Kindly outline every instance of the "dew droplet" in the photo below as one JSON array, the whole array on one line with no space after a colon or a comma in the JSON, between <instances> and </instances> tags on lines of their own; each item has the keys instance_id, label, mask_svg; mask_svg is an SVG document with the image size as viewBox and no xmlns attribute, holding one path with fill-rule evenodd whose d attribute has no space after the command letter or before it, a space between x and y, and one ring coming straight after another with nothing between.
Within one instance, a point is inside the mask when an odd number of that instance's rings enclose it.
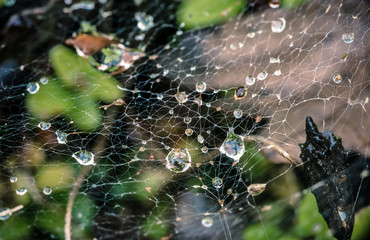
<instances>
[{"instance_id":1,"label":"dew droplet","mask_svg":"<svg viewBox=\"0 0 370 240\"><path fill-rule=\"evenodd\" d=\"M278 57L270 57L270 63L280 63L280 58Z\"/></svg>"},{"instance_id":2,"label":"dew droplet","mask_svg":"<svg viewBox=\"0 0 370 240\"><path fill-rule=\"evenodd\" d=\"M277 33L281 33L285 28L286 24L286 20L284 18L280 18L277 20L275 20L271 22L271 26L272 32Z\"/></svg>"},{"instance_id":3,"label":"dew droplet","mask_svg":"<svg viewBox=\"0 0 370 240\"><path fill-rule=\"evenodd\" d=\"M346 43L352 43L354 40L354 33L344 33L342 36L342 40Z\"/></svg>"},{"instance_id":4,"label":"dew droplet","mask_svg":"<svg viewBox=\"0 0 370 240\"><path fill-rule=\"evenodd\" d=\"M281 70L279 69L280 70L276 70L274 73L275 76L280 76L281 74Z\"/></svg>"},{"instance_id":5,"label":"dew droplet","mask_svg":"<svg viewBox=\"0 0 370 240\"><path fill-rule=\"evenodd\" d=\"M206 217L202 219L202 224L203 226L208 228L212 226L213 224L213 219L210 217Z\"/></svg>"},{"instance_id":6,"label":"dew droplet","mask_svg":"<svg viewBox=\"0 0 370 240\"><path fill-rule=\"evenodd\" d=\"M178 173L185 172L191 165L191 158L189 153L187 149L179 148L181 149L174 149L170 151L166 158L166 167L170 170L176 173Z\"/></svg>"},{"instance_id":7,"label":"dew droplet","mask_svg":"<svg viewBox=\"0 0 370 240\"><path fill-rule=\"evenodd\" d=\"M333 79L334 83L341 83L342 79L342 76L339 74L337 73L333 75Z\"/></svg>"},{"instance_id":8,"label":"dew droplet","mask_svg":"<svg viewBox=\"0 0 370 240\"><path fill-rule=\"evenodd\" d=\"M17 182L17 177L13 176L14 177L10 177L10 182L13 183Z\"/></svg>"},{"instance_id":9,"label":"dew droplet","mask_svg":"<svg viewBox=\"0 0 370 240\"><path fill-rule=\"evenodd\" d=\"M244 154L245 150L244 143L242 137L237 135L232 131L231 131L229 132L228 132L227 136L220 148L220 152L231 158L236 162L238 162L241 156Z\"/></svg>"},{"instance_id":10,"label":"dew droplet","mask_svg":"<svg viewBox=\"0 0 370 240\"><path fill-rule=\"evenodd\" d=\"M40 88L39 84L36 82L31 82L27 84L27 90L30 94L34 94L38 92Z\"/></svg>"},{"instance_id":11,"label":"dew droplet","mask_svg":"<svg viewBox=\"0 0 370 240\"><path fill-rule=\"evenodd\" d=\"M135 18L137 22L137 26L140 30L145 31L146 31L154 26L153 17L153 16L147 14L142 12L138 12L136 13L135 14Z\"/></svg>"},{"instance_id":12,"label":"dew droplet","mask_svg":"<svg viewBox=\"0 0 370 240\"><path fill-rule=\"evenodd\" d=\"M279 8L280 6L280 0L269 0L269 6L272 8Z\"/></svg>"},{"instance_id":13,"label":"dew droplet","mask_svg":"<svg viewBox=\"0 0 370 240\"><path fill-rule=\"evenodd\" d=\"M201 148L202 153L207 153L208 151L208 147L204 146Z\"/></svg>"},{"instance_id":14,"label":"dew droplet","mask_svg":"<svg viewBox=\"0 0 370 240\"><path fill-rule=\"evenodd\" d=\"M188 127L185 131L185 133L187 136L191 136L193 134L193 130L189 128Z\"/></svg>"},{"instance_id":15,"label":"dew droplet","mask_svg":"<svg viewBox=\"0 0 370 240\"><path fill-rule=\"evenodd\" d=\"M12 7L16 2L16 0L4 0L4 2L3 2L6 7Z\"/></svg>"},{"instance_id":16,"label":"dew droplet","mask_svg":"<svg viewBox=\"0 0 370 240\"><path fill-rule=\"evenodd\" d=\"M172 114L175 112L173 111L175 110L171 109L169 110L169 114L173 115Z\"/></svg>"},{"instance_id":17,"label":"dew droplet","mask_svg":"<svg viewBox=\"0 0 370 240\"><path fill-rule=\"evenodd\" d=\"M48 82L48 78L46 77L41 77L40 79L40 83L45 84L49 83Z\"/></svg>"},{"instance_id":18,"label":"dew droplet","mask_svg":"<svg viewBox=\"0 0 370 240\"><path fill-rule=\"evenodd\" d=\"M50 186L45 186L47 187L44 187L43 192L45 195L50 195L52 192L52 188L48 187Z\"/></svg>"},{"instance_id":19,"label":"dew droplet","mask_svg":"<svg viewBox=\"0 0 370 240\"><path fill-rule=\"evenodd\" d=\"M11 209L7 208L0 208L0 220L4 221L8 219L9 219L12 214L12 213Z\"/></svg>"},{"instance_id":20,"label":"dew droplet","mask_svg":"<svg viewBox=\"0 0 370 240\"><path fill-rule=\"evenodd\" d=\"M40 122L38 125L39 128L43 130L48 130L51 126L52 125L48 122Z\"/></svg>"},{"instance_id":21,"label":"dew droplet","mask_svg":"<svg viewBox=\"0 0 370 240\"><path fill-rule=\"evenodd\" d=\"M77 152L76 152L71 156L76 159L78 163L80 163L82 165L95 165L94 158L94 154L86 150L81 150Z\"/></svg>"},{"instance_id":22,"label":"dew droplet","mask_svg":"<svg viewBox=\"0 0 370 240\"><path fill-rule=\"evenodd\" d=\"M253 85L255 82L255 78L252 76L250 75L246 77L245 81L247 85Z\"/></svg>"},{"instance_id":23,"label":"dew droplet","mask_svg":"<svg viewBox=\"0 0 370 240\"><path fill-rule=\"evenodd\" d=\"M257 77L258 80L265 80L267 78L268 74L266 71L262 71L264 72L260 72Z\"/></svg>"},{"instance_id":24,"label":"dew droplet","mask_svg":"<svg viewBox=\"0 0 370 240\"><path fill-rule=\"evenodd\" d=\"M163 95L161 94L157 94L157 98L158 100L162 100L163 99Z\"/></svg>"},{"instance_id":25,"label":"dew droplet","mask_svg":"<svg viewBox=\"0 0 370 240\"><path fill-rule=\"evenodd\" d=\"M202 135L198 135L197 137L197 141L202 144L204 141L204 137Z\"/></svg>"},{"instance_id":26,"label":"dew droplet","mask_svg":"<svg viewBox=\"0 0 370 240\"><path fill-rule=\"evenodd\" d=\"M235 96L235 100L243 99L247 94L247 88L243 87L238 87L235 91L234 98Z\"/></svg>"},{"instance_id":27,"label":"dew droplet","mask_svg":"<svg viewBox=\"0 0 370 240\"><path fill-rule=\"evenodd\" d=\"M206 89L206 83L201 81L202 82L198 82L196 85L196 91L200 93L204 92Z\"/></svg>"},{"instance_id":28,"label":"dew droplet","mask_svg":"<svg viewBox=\"0 0 370 240\"><path fill-rule=\"evenodd\" d=\"M22 196L26 194L28 190L25 188L24 187L16 189L16 194Z\"/></svg>"},{"instance_id":29,"label":"dew droplet","mask_svg":"<svg viewBox=\"0 0 370 240\"><path fill-rule=\"evenodd\" d=\"M190 124L192 120L192 118L188 116L186 116L183 121L184 121L185 124Z\"/></svg>"},{"instance_id":30,"label":"dew droplet","mask_svg":"<svg viewBox=\"0 0 370 240\"><path fill-rule=\"evenodd\" d=\"M199 98L195 98L194 100L194 104L195 103L199 106L203 105L202 104L202 100Z\"/></svg>"},{"instance_id":31,"label":"dew droplet","mask_svg":"<svg viewBox=\"0 0 370 240\"><path fill-rule=\"evenodd\" d=\"M266 185L267 184L250 184L252 185L248 186L247 190L250 195L255 196L259 195L260 194L264 191L265 191Z\"/></svg>"},{"instance_id":32,"label":"dew droplet","mask_svg":"<svg viewBox=\"0 0 370 240\"><path fill-rule=\"evenodd\" d=\"M221 178L217 177L216 177L212 179L212 183L215 188L218 189L222 187L223 185L223 180Z\"/></svg>"},{"instance_id":33,"label":"dew droplet","mask_svg":"<svg viewBox=\"0 0 370 240\"><path fill-rule=\"evenodd\" d=\"M233 112L235 118L239 119L240 118L242 117L243 113L244 112L240 109L238 109L234 110L234 114Z\"/></svg>"},{"instance_id":34,"label":"dew droplet","mask_svg":"<svg viewBox=\"0 0 370 240\"><path fill-rule=\"evenodd\" d=\"M232 50L236 50L237 48L238 47L234 44L230 44L230 49Z\"/></svg>"},{"instance_id":35,"label":"dew droplet","mask_svg":"<svg viewBox=\"0 0 370 240\"><path fill-rule=\"evenodd\" d=\"M188 97L185 92L179 92L175 94L175 96L176 100L180 103L185 103L188 99Z\"/></svg>"},{"instance_id":36,"label":"dew droplet","mask_svg":"<svg viewBox=\"0 0 370 240\"><path fill-rule=\"evenodd\" d=\"M59 144L66 144L67 142L67 140L68 134L64 132L57 130L55 133L57 137L57 140Z\"/></svg>"}]
</instances>

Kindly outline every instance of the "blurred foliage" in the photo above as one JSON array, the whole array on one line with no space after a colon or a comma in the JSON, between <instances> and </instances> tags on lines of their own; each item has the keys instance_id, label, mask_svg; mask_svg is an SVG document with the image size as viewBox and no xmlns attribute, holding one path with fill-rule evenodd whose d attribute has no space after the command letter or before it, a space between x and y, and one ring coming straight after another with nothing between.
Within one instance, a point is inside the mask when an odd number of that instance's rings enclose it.
<instances>
[{"instance_id":1,"label":"blurred foliage","mask_svg":"<svg viewBox=\"0 0 370 240\"><path fill-rule=\"evenodd\" d=\"M177 11L177 20L178 24L185 23L184 29L195 29L207 27L211 26L225 22L229 19L234 17L243 11L247 3L247 0L201 0L203 1L195 0L186 0L182 1Z\"/></svg>"}]
</instances>

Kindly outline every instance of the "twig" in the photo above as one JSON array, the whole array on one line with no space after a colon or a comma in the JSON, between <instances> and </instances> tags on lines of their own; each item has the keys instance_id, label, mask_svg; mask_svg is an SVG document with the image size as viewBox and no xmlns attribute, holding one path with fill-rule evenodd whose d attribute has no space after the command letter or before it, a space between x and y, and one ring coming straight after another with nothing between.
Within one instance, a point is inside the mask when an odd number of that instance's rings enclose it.
<instances>
[{"instance_id":1,"label":"twig","mask_svg":"<svg viewBox=\"0 0 370 240\"><path fill-rule=\"evenodd\" d=\"M271 149L275 151L283 157L289 161L297 166L298 166L298 163L295 158L294 158L286 151L276 143L274 141L264 138L266 137L251 135L245 136L245 141L254 141L261 142L268 145L269 147L269 149Z\"/></svg>"},{"instance_id":2,"label":"twig","mask_svg":"<svg viewBox=\"0 0 370 240\"><path fill-rule=\"evenodd\" d=\"M5 215L11 214L20 210L23 209L24 206L23 205L19 205L11 209L9 209L6 211L4 211L0 213L0 217L7 216Z\"/></svg>"},{"instance_id":3,"label":"twig","mask_svg":"<svg viewBox=\"0 0 370 240\"><path fill-rule=\"evenodd\" d=\"M64 232L65 236L65 240L71 240L71 233L72 211L75 199L83 182L86 177L91 171L94 165L90 165L83 167L73 186L73 188L69 195L68 201L66 209L65 219ZM107 125L103 129L96 141L96 144L93 149L93 153L95 156L96 162L97 164L104 150L106 141L114 122L115 117L118 109L113 108L109 108L107 111L106 117L103 125Z\"/></svg>"}]
</instances>

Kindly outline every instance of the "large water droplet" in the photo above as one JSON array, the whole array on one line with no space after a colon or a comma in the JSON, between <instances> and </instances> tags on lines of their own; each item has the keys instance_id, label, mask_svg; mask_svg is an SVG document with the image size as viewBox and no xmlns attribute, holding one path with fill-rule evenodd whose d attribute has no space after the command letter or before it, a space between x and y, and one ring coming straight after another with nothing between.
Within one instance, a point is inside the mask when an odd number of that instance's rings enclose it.
<instances>
[{"instance_id":1,"label":"large water droplet","mask_svg":"<svg viewBox=\"0 0 370 240\"><path fill-rule=\"evenodd\" d=\"M241 156L244 154L245 150L244 143L242 137L237 135L232 131L231 131L229 132L228 132L227 136L220 148L220 152L231 158L236 162L238 162Z\"/></svg>"},{"instance_id":2,"label":"large water droplet","mask_svg":"<svg viewBox=\"0 0 370 240\"><path fill-rule=\"evenodd\" d=\"M157 94L157 98L158 100L162 100L163 99L163 95L161 94Z\"/></svg>"},{"instance_id":3,"label":"large water droplet","mask_svg":"<svg viewBox=\"0 0 370 240\"><path fill-rule=\"evenodd\" d=\"M188 99L188 97L185 92L179 92L175 94L175 97L179 103L185 103Z\"/></svg>"},{"instance_id":4,"label":"large water droplet","mask_svg":"<svg viewBox=\"0 0 370 240\"><path fill-rule=\"evenodd\" d=\"M280 18L277 20L275 20L271 22L271 26L272 32L277 33L281 33L285 28L286 24L286 20L284 18Z\"/></svg>"},{"instance_id":5,"label":"large water droplet","mask_svg":"<svg viewBox=\"0 0 370 240\"><path fill-rule=\"evenodd\" d=\"M203 226L208 228L212 226L213 224L213 219L210 217L206 217L202 219L202 224Z\"/></svg>"},{"instance_id":6,"label":"large water droplet","mask_svg":"<svg viewBox=\"0 0 370 240\"><path fill-rule=\"evenodd\" d=\"M354 33L344 33L342 36L342 40L346 43L352 43L354 40Z\"/></svg>"},{"instance_id":7,"label":"large water droplet","mask_svg":"<svg viewBox=\"0 0 370 240\"><path fill-rule=\"evenodd\" d=\"M25 188L24 187L16 189L16 194L22 196L26 194L28 190Z\"/></svg>"},{"instance_id":8,"label":"large water droplet","mask_svg":"<svg viewBox=\"0 0 370 240\"><path fill-rule=\"evenodd\" d=\"M185 124L189 124L192 120L192 118L188 116L184 118L184 122Z\"/></svg>"},{"instance_id":9,"label":"large water droplet","mask_svg":"<svg viewBox=\"0 0 370 240\"><path fill-rule=\"evenodd\" d=\"M253 85L255 82L255 78L253 76L249 75L250 76L247 76L245 80L247 85Z\"/></svg>"},{"instance_id":10,"label":"large water droplet","mask_svg":"<svg viewBox=\"0 0 370 240\"><path fill-rule=\"evenodd\" d=\"M52 192L52 188L51 188L47 186L43 189L43 193L46 195L50 195Z\"/></svg>"},{"instance_id":11,"label":"large water droplet","mask_svg":"<svg viewBox=\"0 0 370 240\"><path fill-rule=\"evenodd\" d=\"M250 184L252 185L248 186L247 190L250 195L255 196L259 195L260 194L264 191L265 191L266 185L267 184Z\"/></svg>"},{"instance_id":12,"label":"large water droplet","mask_svg":"<svg viewBox=\"0 0 370 240\"><path fill-rule=\"evenodd\" d=\"M145 31L146 31L154 26L153 17L153 16L147 14L142 12L138 12L135 14L135 18L137 22L137 26L140 30Z\"/></svg>"},{"instance_id":13,"label":"large water droplet","mask_svg":"<svg viewBox=\"0 0 370 240\"><path fill-rule=\"evenodd\" d=\"M257 77L258 80L265 80L267 78L268 74L265 70L264 72L259 73Z\"/></svg>"},{"instance_id":14,"label":"large water droplet","mask_svg":"<svg viewBox=\"0 0 370 240\"><path fill-rule=\"evenodd\" d=\"M167 155L166 160L166 167L170 170L177 173L185 172L191 165L191 158L189 153L187 149L183 149L181 148L179 149L174 149Z\"/></svg>"},{"instance_id":15,"label":"large water droplet","mask_svg":"<svg viewBox=\"0 0 370 240\"><path fill-rule=\"evenodd\" d=\"M201 149L202 153L207 153L208 151L208 147L207 146L203 146Z\"/></svg>"},{"instance_id":16,"label":"large water droplet","mask_svg":"<svg viewBox=\"0 0 370 240\"><path fill-rule=\"evenodd\" d=\"M215 188L217 188L217 189L222 187L223 185L223 180L221 178L217 177L216 177L212 179L212 183Z\"/></svg>"},{"instance_id":17,"label":"large water droplet","mask_svg":"<svg viewBox=\"0 0 370 240\"><path fill-rule=\"evenodd\" d=\"M27 90L30 94L34 94L38 92L40 88L39 84L36 82L31 82L27 84Z\"/></svg>"},{"instance_id":18,"label":"large water droplet","mask_svg":"<svg viewBox=\"0 0 370 240\"><path fill-rule=\"evenodd\" d=\"M342 76L341 75L337 73L338 74L334 74L333 77L334 84L335 83L341 83L342 79Z\"/></svg>"},{"instance_id":19,"label":"large water droplet","mask_svg":"<svg viewBox=\"0 0 370 240\"><path fill-rule=\"evenodd\" d=\"M8 219L9 219L12 214L12 213L11 209L7 208L0 208L0 220L4 221Z\"/></svg>"},{"instance_id":20,"label":"large water droplet","mask_svg":"<svg viewBox=\"0 0 370 240\"><path fill-rule=\"evenodd\" d=\"M236 100L243 99L247 94L247 88L243 87L238 87L235 91L235 92L234 96Z\"/></svg>"},{"instance_id":21,"label":"large water droplet","mask_svg":"<svg viewBox=\"0 0 370 240\"><path fill-rule=\"evenodd\" d=\"M66 144L67 142L67 140L68 134L64 132L57 130L55 133L57 137L57 140L59 144Z\"/></svg>"},{"instance_id":22,"label":"large water droplet","mask_svg":"<svg viewBox=\"0 0 370 240\"><path fill-rule=\"evenodd\" d=\"M48 130L51 126L51 124L47 122L40 122L38 125L39 128L43 130Z\"/></svg>"},{"instance_id":23,"label":"large water droplet","mask_svg":"<svg viewBox=\"0 0 370 240\"><path fill-rule=\"evenodd\" d=\"M185 131L185 133L187 136L191 136L193 134L193 130L189 128L188 127Z\"/></svg>"},{"instance_id":24,"label":"large water droplet","mask_svg":"<svg viewBox=\"0 0 370 240\"><path fill-rule=\"evenodd\" d=\"M72 156L74 158L82 165L95 165L94 158L94 154L93 154L90 152L85 150L81 150L79 151L74 153Z\"/></svg>"},{"instance_id":25,"label":"large water droplet","mask_svg":"<svg viewBox=\"0 0 370 240\"><path fill-rule=\"evenodd\" d=\"M243 116L243 111L241 109L237 109L233 111L235 112L233 113L235 118L239 119L240 118Z\"/></svg>"},{"instance_id":26,"label":"large water droplet","mask_svg":"<svg viewBox=\"0 0 370 240\"><path fill-rule=\"evenodd\" d=\"M198 82L196 85L196 91L200 93L204 92L206 89L206 83L204 82Z\"/></svg>"},{"instance_id":27,"label":"large water droplet","mask_svg":"<svg viewBox=\"0 0 370 240\"><path fill-rule=\"evenodd\" d=\"M16 2L16 0L4 0L4 2L3 2L6 7L12 7Z\"/></svg>"},{"instance_id":28,"label":"large water droplet","mask_svg":"<svg viewBox=\"0 0 370 240\"><path fill-rule=\"evenodd\" d=\"M13 176L14 177L10 177L10 182L13 183L17 182L17 177Z\"/></svg>"}]
</instances>

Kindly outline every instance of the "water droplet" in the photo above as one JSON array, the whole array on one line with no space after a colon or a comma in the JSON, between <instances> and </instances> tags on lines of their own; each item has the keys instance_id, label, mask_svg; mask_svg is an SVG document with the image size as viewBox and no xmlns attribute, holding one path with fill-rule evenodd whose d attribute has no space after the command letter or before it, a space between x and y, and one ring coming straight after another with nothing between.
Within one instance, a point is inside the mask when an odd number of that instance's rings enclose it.
<instances>
[{"instance_id":1,"label":"water droplet","mask_svg":"<svg viewBox=\"0 0 370 240\"><path fill-rule=\"evenodd\" d=\"M93 10L95 7L95 2L85 1L81 1L83 2L79 2L74 4L68 9L67 8L67 12L71 12L71 11L83 9L81 10Z\"/></svg>"},{"instance_id":2,"label":"water droplet","mask_svg":"<svg viewBox=\"0 0 370 240\"><path fill-rule=\"evenodd\" d=\"M0 208L0 220L4 221L8 219L9 219L12 214L12 213L11 209L7 208Z\"/></svg>"},{"instance_id":3,"label":"water droplet","mask_svg":"<svg viewBox=\"0 0 370 240\"><path fill-rule=\"evenodd\" d=\"M267 78L268 74L265 70L264 72L260 72L257 77L258 80L265 80Z\"/></svg>"},{"instance_id":4,"label":"water droplet","mask_svg":"<svg viewBox=\"0 0 370 240\"><path fill-rule=\"evenodd\" d=\"M210 217L206 217L202 219L202 224L203 226L208 228L212 226L213 224L213 219Z\"/></svg>"},{"instance_id":5,"label":"water droplet","mask_svg":"<svg viewBox=\"0 0 370 240\"><path fill-rule=\"evenodd\" d=\"M46 195L50 195L52 192L52 188L51 188L48 186L47 186L43 189L43 193Z\"/></svg>"},{"instance_id":6,"label":"water droplet","mask_svg":"<svg viewBox=\"0 0 370 240\"><path fill-rule=\"evenodd\" d=\"M22 196L26 194L28 190L25 188L24 187L16 189L16 194Z\"/></svg>"},{"instance_id":7,"label":"water droplet","mask_svg":"<svg viewBox=\"0 0 370 240\"><path fill-rule=\"evenodd\" d=\"M166 76L169 72L169 70L165 69L163 72L163 76Z\"/></svg>"},{"instance_id":8,"label":"water droplet","mask_svg":"<svg viewBox=\"0 0 370 240\"><path fill-rule=\"evenodd\" d=\"M211 107L211 103L209 102L207 102L206 105L206 107Z\"/></svg>"},{"instance_id":9,"label":"water droplet","mask_svg":"<svg viewBox=\"0 0 370 240\"><path fill-rule=\"evenodd\" d=\"M51 126L51 124L47 122L40 122L38 125L39 128L43 130L48 130Z\"/></svg>"},{"instance_id":10,"label":"water droplet","mask_svg":"<svg viewBox=\"0 0 370 240\"><path fill-rule=\"evenodd\" d=\"M253 76L249 75L250 76L247 76L245 80L247 85L253 85L255 82L255 78Z\"/></svg>"},{"instance_id":11,"label":"water droplet","mask_svg":"<svg viewBox=\"0 0 370 240\"><path fill-rule=\"evenodd\" d=\"M280 5L280 0L269 0L269 6L272 8L278 8Z\"/></svg>"},{"instance_id":12,"label":"water droplet","mask_svg":"<svg viewBox=\"0 0 370 240\"><path fill-rule=\"evenodd\" d=\"M11 177L10 178L10 182L13 183L17 182L17 177L13 177L15 176Z\"/></svg>"},{"instance_id":13,"label":"water droplet","mask_svg":"<svg viewBox=\"0 0 370 240\"><path fill-rule=\"evenodd\" d=\"M145 31L146 31L154 26L153 17L153 16L145 14L146 13L141 12L137 12L136 14L135 12L135 18L137 21L137 26L140 30Z\"/></svg>"},{"instance_id":14,"label":"water droplet","mask_svg":"<svg viewBox=\"0 0 370 240\"><path fill-rule=\"evenodd\" d=\"M206 83L204 82L198 82L196 85L196 91L200 93L204 92L206 89Z\"/></svg>"},{"instance_id":15,"label":"water droplet","mask_svg":"<svg viewBox=\"0 0 370 240\"><path fill-rule=\"evenodd\" d=\"M266 185L267 184L250 184L252 185L248 186L247 190L250 195L255 196L259 195L260 194L264 191L265 191Z\"/></svg>"},{"instance_id":16,"label":"water droplet","mask_svg":"<svg viewBox=\"0 0 370 240\"><path fill-rule=\"evenodd\" d=\"M247 92L247 88L243 87L238 87L235 91L235 92L234 96L236 100L242 99L246 96Z\"/></svg>"},{"instance_id":17,"label":"water droplet","mask_svg":"<svg viewBox=\"0 0 370 240\"><path fill-rule=\"evenodd\" d=\"M249 32L248 34L247 32L247 37L252 38L254 38L256 34L254 33L256 32Z\"/></svg>"},{"instance_id":18,"label":"water droplet","mask_svg":"<svg viewBox=\"0 0 370 240\"><path fill-rule=\"evenodd\" d=\"M39 84L36 82L31 82L27 84L27 90L30 94L34 94L38 92L40 88Z\"/></svg>"},{"instance_id":19,"label":"water droplet","mask_svg":"<svg viewBox=\"0 0 370 240\"><path fill-rule=\"evenodd\" d=\"M207 153L208 151L208 147L204 146L201 148L202 153Z\"/></svg>"},{"instance_id":20,"label":"water droplet","mask_svg":"<svg viewBox=\"0 0 370 240\"><path fill-rule=\"evenodd\" d=\"M81 150L77 152L76 152L71 156L76 159L78 163L80 163L82 165L95 165L94 158L94 154L86 150Z\"/></svg>"},{"instance_id":21,"label":"water droplet","mask_svg":"<svg viewBox=\"0 0 370 240\"><path fill-rule=\"evenodd\" d=\"M281 33L285 28L286 24L286 20L284 18L280 18L277 20L275 20L271 22L271 26L272 32L277 33Z\"/></svg>"},{"instance_id":22,"label":"water droplet","mask_svg":"<svg viewBox=\"0 0 370 240\"><path fill-rule=\"evenodd\" d=\"M342 36L342 40L346 43L352 43L354 40L354 33L344 33Z\"/></svg>"},{"instance_id":23,"label":"water droplet","mask_svg":"<svg viewBox=\"0 0 370 240\"><path fill-rule=\"evenodd\" d=\"M40 83L45 84L49 83L48 82L48 78L46 77L41 77L40 79Z\"/></svg>"},{"instance_id":24,"label":"water droplet","mask_svg":"<svg viewBox=\"0 0 370 240\"><path fill-rule=\"evenodd\" d=\"M157 94L157 99L159 100L163 99L163 95L161 94Z\"/></svg>"},{"instance_id":25,"label":"water droplet","mask_svg":"<svg viewBox=\"0 0 370 240\"><path fill-rule=\"evenodd\" d=\"M175 97L179 103L185 103L188 99L188 97L185 92L179 92L175 94Z\"/></svg>"},{"instance_id":26,"label":"water droplet","mask_svg":"<svg viewBox=\"0 0 370 240\"><path fill-rule=\"evenodd\" d=\"M191 158L189 153L187 149L183 149L181 148L179 149L174 149L167 155L166 160L166 167L170 170L177 173L185 172L191 165Z\"/></svg>"},{"instance_id":27,"label":"water droplet","mask_svg":"<svg viewBox=\"0 0 370 240\"><path fill-rule=\"evenodd\" d=\"M204 137L202 135L198 135L197 137L197 141L202 144L204 141Z\"/></svg>"},{"instance_id":28,"label":"water droplet","mask_svg":"<svg viewBox=\"0 0 370 240\"><path fill-rule=\"evenodd\" d=\"M280 63L280 58L278 57L270 57L270 63Z\"/></svg>"},{"instance_id":29,"label":"water droplet","mask_svg":"<svg viewBox=\"0 0 370 240\"><path fill-rule=\"evenodd\" d=\"M188 116L186 117L185 117L183 121L184 121L185 124L187 124L191 123L192 119L192 118Z\"/></svg>"},{"instance_id":30,"label":"water droplet","mask_svg":"<svg viewBox=\"0 0 370 240\"><path fill-rule=\"evenodd\" d=\"M193 130L189 128L188 127L185 131L185 133L187 136L191 136L193 134Z\"/></svg>"},{"instance_id":31,"label":"water droplet","mask_svg":"<svg viewBox=\"0 0 370 240\"><path fill-rule=\"evenodd\" d=\"M55 133L57 137L57 140L59 144L66 144L67 142L67 140L68 134L64 132L57 130Z\"/></svg>"},{"instance_id":32,"label":"water droplet","mask_svg":"<svg viewBox=\"0 0 370 240\"><path fill-rule=\"evenodd\" d=\"M172 114L175 112L173 111L175 110L171 109L169 110L169 114L173 115Z\"/></svg>"},{"instance_id":33,"label":"water droplet","mask_svg":"<svg viewBox=\"0 0 370 240\"><path fill-rule=\"evenodd\" d=\"M334 83L341 83L342 79L342 76L339 74L337 73L333 75L333 79Z\"/></svg>"},{"instance_id":34,"label":"water droplet","mask_svg":"<svg viewBox=\"0 0 370 240\"><path fill-rule=\"evenodd\" d=\"M220 152L231 158L236 162L238 162L241 156L244 154L245 150L244 143L242 137L237 135L232 131L231 131L229 132L228 132L227 136L220 148Z\"/></svg>"},{"instance_id":35,"label":"water droplet","mask_svg":"<svg viewBox=\"0 0 370 240\"><path fill-rule=\"evenodd\" d=\"M216 177L212 179L212 183L214 187L218 189L222 187L223 185L223 180L221 179L222 178Z\"/></svg>"},{"instance_id":36,"label":"water droplet","mask_svg":"<svg viewBox=\"0 0 370 240\"><path fill-rule=\"evenodd\" d=\"M244 112L240 109L238 109L234 110L234 114L233 112L235 118L239 119L240 118L242 117L243 113Z\"/></svg>"},{"instance_id":37,"label":"water droplet","mask_svg":"<svg viewBox=\"0 0 370 240\"><path fill-rule=\"evenodd\" d=\"M342 222L343 221L346 219L346 213L342 211L339 211L338 209L338 213Z\"/></svg>"},{"instance_id":38,"label":"water droplet","mask_svg":"<svg viewBox=\"0 0 370 240\"><path fill-rule=\"evenodd\" d=\"M6 0L3 2L6 7L12 7L16 2L16 0Z\"/></svg>"},{"instance_id":39,"label":"water droplet","mask_svg":"<svg viewBox=\"0 0 370 240\"><path fill-rule=\"evenodd\" d=\"M195 98L194 100L194 104L195 103L199 106L203 105L202 104L202 100L199 98Z\"/></svg>"},{"instance_id":40,"label":"water droplet","mask_svg":"<svg viewBox=\"0 0 370 240\"><path fill-rule=\"evenodd\" d=\"M230 49L232 50L236 50L237 48L238 47L234 44L230 44Z\"/></svg>"},{"instance_id":41,"label":"water droplet","mask_svg":"<svg viewBox=\"0 0 370 240\"><path fill-rule=\"evenodd\" d=\"M281 70L279 69L280 70L276 70L274 73L274 75L279 76L281 75Z\"/></svg>"}]
</instances>

